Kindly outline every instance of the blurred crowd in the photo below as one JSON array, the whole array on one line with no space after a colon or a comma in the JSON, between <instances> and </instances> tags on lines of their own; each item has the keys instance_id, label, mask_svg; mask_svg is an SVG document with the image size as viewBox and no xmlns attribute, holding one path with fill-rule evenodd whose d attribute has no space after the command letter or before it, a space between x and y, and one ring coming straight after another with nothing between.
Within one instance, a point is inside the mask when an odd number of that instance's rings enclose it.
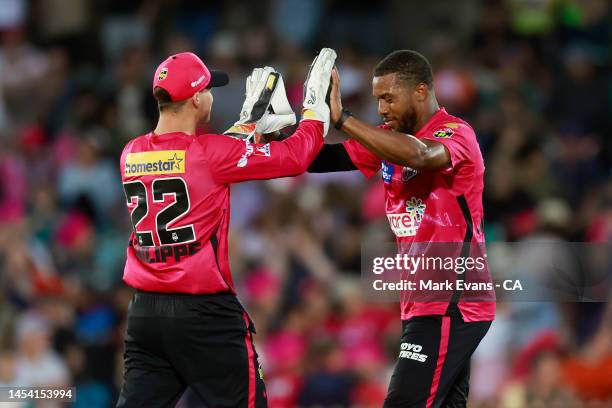
<instances>
[{"instance_id":1,"label":"blurred crowd","mask_svg":"<svg viewBox=\"0 0 612 408\"><path fill-rule=\"evenodd\" d=\"M77 387L77 407L108 407L114 404L121 381L125 315L132 292L121 280L130 224L120 183L118 156L126 141L153 128L158 114L149 89L155 66L169 54L188 49L198 53L209 66L228 71L232 83L214 91L213 119L202 132L223 132L237 119L244 95L244 80L254 66L272 65L283 74L290 102L299 111L307 66L320 46L337 49L344 105L372 124L380 123L371 91L371 74L376 62L393 49L416 49L433 63L437 99L450 113L468 120L475 128L487 167L484 203L487 242L531 242L540 238L604 244L612 241L612 8L608 0L401 1L295 0L242 1L0 0L0 385ZM272 407L380 407L397 354L401 326L397 303L368 303L360 293L360 249L364 241L393 241L384 212L382 180L377 176L367 181L358 171L246 183L233 186L230 257L240 297L257 325L256 342ZM473 358L471 407L603 407L612 405L612 308L606 303L499 302L497 319ZM199 407L197 399L187 391L179 407ZM331 130L327 143L342 141L344 136Z\"/></svg>"}]
</instances>

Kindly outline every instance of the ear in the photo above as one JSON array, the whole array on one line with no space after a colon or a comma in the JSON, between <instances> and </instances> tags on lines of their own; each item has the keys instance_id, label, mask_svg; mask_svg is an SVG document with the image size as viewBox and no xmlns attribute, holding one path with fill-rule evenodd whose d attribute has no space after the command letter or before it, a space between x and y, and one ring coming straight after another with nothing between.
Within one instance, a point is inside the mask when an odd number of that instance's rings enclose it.
<instances>
[{"instance_id":1,"label":"ear","mask_svg":"<svg viewBox=\"0 0 612 408\"><path fill-rule=\"evenodd\" d=\"M192 96L191 101L195 108L198 108L201 102L202 102L200 92L197 92Z\"/></svg>"},{"instance_id":2,"label":"ear","mask_svg":"<svg viewBox=\"0 0 612 408\"><path fill-rule=\"evenodd\" d=\"M428 86L424 83L421 83L416 86L414 91L415 97L417 102L422 102L426 101L429 95L429 90Z\"/></svg>"}]
</instances>

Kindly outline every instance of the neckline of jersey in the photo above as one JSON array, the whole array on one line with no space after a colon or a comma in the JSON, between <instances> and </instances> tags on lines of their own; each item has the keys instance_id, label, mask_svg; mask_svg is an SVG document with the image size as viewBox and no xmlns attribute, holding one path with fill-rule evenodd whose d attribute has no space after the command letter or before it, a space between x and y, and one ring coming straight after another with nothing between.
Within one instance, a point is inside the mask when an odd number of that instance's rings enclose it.
<instances>
[{"instance_id":1,"label":"neckline of jersey","mask_svg":"<svg viewBox=\"0 0 612 408\"><path fill-rule=\"evenodd\" d=\"M153 131L152 130L149 134L150 137L155 137L159 138L161 137L176 136L195 137L195 135L192 135L185 132L180 131L174 132L170 132L159 134L158 134Z\"/></svg>"},{"instance_id":2,"label":"neckline of jersey","mask_svg":"<svg viewBox=\"0 0 612 408\"><path fill-rule=\"evenodd\" d=\"M430 128L438 119L439 116L443 115L447 115L447 113L444 107L439 107L439 108L430 118L425 124L419 131L417 131L415 136L420 136L426 133Z\"/></svg>"}]
</instances>

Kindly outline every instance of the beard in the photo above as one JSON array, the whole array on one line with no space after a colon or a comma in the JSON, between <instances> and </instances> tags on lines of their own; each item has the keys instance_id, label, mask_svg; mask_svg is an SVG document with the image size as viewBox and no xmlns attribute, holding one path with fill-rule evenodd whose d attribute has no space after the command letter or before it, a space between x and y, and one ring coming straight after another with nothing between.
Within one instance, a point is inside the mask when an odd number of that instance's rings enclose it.
<instances>
[{"instance_id":1,"label":"beard","mask_svg":"<svg viewBox=\"0 0 612 408\"><path fill-rule=\"evenodd\" d=\"M416 112L412 111L405 114L401 119L397 121L397 127L396 131L409 134L414 135L414 130L416 123Z\"/></svg>"}]
</instances>

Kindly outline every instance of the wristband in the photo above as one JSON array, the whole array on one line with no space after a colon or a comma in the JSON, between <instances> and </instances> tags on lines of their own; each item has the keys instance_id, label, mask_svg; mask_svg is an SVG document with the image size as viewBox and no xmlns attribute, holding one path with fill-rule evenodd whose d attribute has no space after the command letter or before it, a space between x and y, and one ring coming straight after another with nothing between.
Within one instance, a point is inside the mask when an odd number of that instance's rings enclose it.
<instances>
[{"instance_id":1,"label":"wristband","mask_svg":"<svg viewBox=\"0 0 612 408\"><path fill-rule=\"evenodd\" d=\"M352 116L352 113L346 109L343 109L342 112L341 116L338 121L334 124L335 129L341 130L342 127L345 121L351 116Z\"/></svg>"}]
</instances>

